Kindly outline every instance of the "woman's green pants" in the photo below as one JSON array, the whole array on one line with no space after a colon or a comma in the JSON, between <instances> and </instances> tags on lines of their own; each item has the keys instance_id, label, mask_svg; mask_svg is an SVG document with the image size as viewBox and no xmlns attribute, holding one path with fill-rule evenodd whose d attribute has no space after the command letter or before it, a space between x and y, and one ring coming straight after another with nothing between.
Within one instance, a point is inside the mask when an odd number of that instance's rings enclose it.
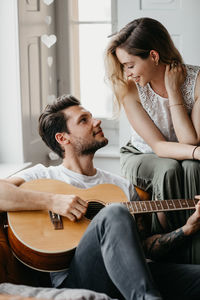
<instances>
[{"instance_id":1,"label":"woman's green pants","mask_svg":"<svg viewBox=\"0 0 200 300\"><path fill-rule=\"evenodd\" d=\"M165 158L161 158L154 154L144 154L132 146L130 142L127 145L121 148L121 156L120 160L121 166L121 174L136 186L152 194L152 200L177 199L192 199L195 195L200 194L200 161L188 160L178 161L174 159ZM198 233L189 238L186 244L184 244L184 249L179 249L180 253L177 253L177 260L183 263L191 263L200 264L200 233ZM175 211L166 213L168 224L171 231L172 231L184 225L189 217L195 210L187 210L185 211ZM155 214L154 213L152 220L152 233L161 233L163 231Z\"/></svg>"}]
</instances>

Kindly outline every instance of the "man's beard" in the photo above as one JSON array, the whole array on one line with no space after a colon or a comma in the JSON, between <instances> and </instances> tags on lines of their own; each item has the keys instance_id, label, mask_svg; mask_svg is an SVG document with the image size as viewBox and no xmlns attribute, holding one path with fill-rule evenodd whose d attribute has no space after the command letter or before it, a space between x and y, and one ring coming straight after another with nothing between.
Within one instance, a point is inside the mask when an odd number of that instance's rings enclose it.
<instances>
[{"instance_id":1,"label":"man's beard","mask_svg":"<svg viewBox=\"0 0 200 300\"><path fill-rule=\"evenodd\" d=\"M79 156L81 156L93 154L99 149L107 145L108 143L108 139L105 138L101 141L94 141L86 143L85 140L83 140L80 138L74 142L74 149Z\"/></svg>"}]
</instances>

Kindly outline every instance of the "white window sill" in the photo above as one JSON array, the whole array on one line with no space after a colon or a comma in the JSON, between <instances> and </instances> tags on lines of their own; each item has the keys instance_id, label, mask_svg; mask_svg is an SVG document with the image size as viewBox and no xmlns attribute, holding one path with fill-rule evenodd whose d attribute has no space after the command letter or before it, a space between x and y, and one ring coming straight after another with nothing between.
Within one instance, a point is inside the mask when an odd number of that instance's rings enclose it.
<instances>
[{"instance_id":1,"label":"white window sill","mask_svg":"<svg viewBox=\"0 0 200 300\"><path fill-rule=\"evenodd\" d=\"M16 164L0 163L0 178L3 179L4 179L22 170L31 165L31 162L27 162L27 163Z\"/></svg>"},{"instance_id":2,"label":"white window sill","mask_svg":"<svg viewBox=\"0 0 200 300\"><path fill-rule=\"evenodd\" d=\"M119 158L120 156L120 150L119 146L114 145L112 146L107 146L100 149L96 152L95 157L115 158Z\"/></svg>"}]
</instances>

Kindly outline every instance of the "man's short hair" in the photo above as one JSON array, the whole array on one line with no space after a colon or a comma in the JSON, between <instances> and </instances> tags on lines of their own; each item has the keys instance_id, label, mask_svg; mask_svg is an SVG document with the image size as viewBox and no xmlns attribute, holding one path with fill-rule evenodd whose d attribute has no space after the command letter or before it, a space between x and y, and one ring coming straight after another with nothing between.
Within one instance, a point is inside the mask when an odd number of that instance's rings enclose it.
<instances>
[{"instance_id":1,"label":"man's short hair","mask_svg":"<svg viewBox=\"0 0 200 300\"><path fill-rule=\"evenodd\" d=\"M64 151L60 145L56 140L55 137L56 133L61 132L65 132L70 133L67 127L67 122L68 118L67 118L66 114L63 113L63 110L72 106L80 105L80 101L73 96L71 95L62 95L61 97L57 98L57 100L52 104L47 105L43 113L40 115L39 120L39 133L42 138L42 139L49 148L56 153L62 158L64 157L63 152L64 154Z\"/></svg>"}]
</instances>

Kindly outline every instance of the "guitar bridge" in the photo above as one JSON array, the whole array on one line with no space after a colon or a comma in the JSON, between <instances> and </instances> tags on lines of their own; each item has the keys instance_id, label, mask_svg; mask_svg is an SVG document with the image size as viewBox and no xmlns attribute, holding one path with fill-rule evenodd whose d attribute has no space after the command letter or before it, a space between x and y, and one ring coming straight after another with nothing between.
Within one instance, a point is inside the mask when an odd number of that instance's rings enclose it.
<instances>
[{"instance_id":1,"label":"guitar bridge","mask_svg":"<svg viewBox=\"0 0 200 300\"><path fill-rule=\"evenodd\" d=\"M55 230L58 230L63 229L62 217L61 216L57 214L52 212L53 211L49 211L50 218Z\"/></svg>"}]
</instances>

